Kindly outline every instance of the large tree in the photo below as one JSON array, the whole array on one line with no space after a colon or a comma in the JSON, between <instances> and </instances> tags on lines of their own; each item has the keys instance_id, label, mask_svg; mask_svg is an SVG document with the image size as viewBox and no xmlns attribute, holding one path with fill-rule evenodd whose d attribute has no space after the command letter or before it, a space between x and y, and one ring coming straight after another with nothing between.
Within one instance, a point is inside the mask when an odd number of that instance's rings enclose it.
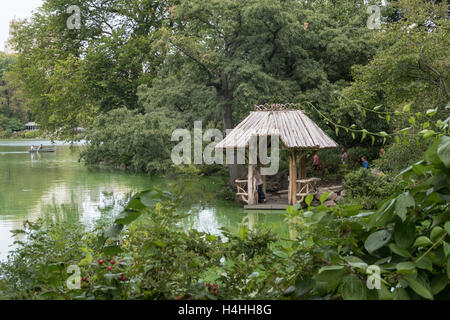
<instances>
[{"instance_id":1,"label":"large tree","mask_svg":"<svg viewBox=\"0 0 450 320\"><path fill-rule=\"evenodd\" d=\"M158 108L169 108L174 112L182 112L221 124L223 130L230 129L256 104L271 102L302 102L309 101L320 105L321 109L328 111L337 105L332 96L333 92L346 86L352 78L351 67L354 63L366 64L374 52L370 31L366 26L367 16L363 2L343 1L340 5L324 1L311 2L294 0L276 1L255 0L251 1L224 0L190 0L169 8L174 28L161 31L160 50L168 53L156 80L149 86L141 88L141 96L148 112ZM240 172L231 170L232 181ZM220 115L214 119L213 114ZM320 121L316 113L315 118Z\"/></svg>"},{"instance_id":2,"label":"large tree","mask_svg":"<svg viewBox=\"0 0 450 320\"><path fill-rule=\"evenodd\" d=\"M96 115L121 107L143 111L136 94L138 86L143 83L149 83L155 75L157 67L165 57L152 49L158 30L167 22L168 8L171 1L135 0L92 0L88 1L76 0L45 0L43 5L31 19L19 23L15 29L13 42L20 55L15 69L29 98L30 107L44 128L53 131L60 128L66 129L59 132L64 136L70 137L72 128L79 126L88 126ZM67 9L74 5L81 9L81 29L68 29L67 22L75 12L67 13Z\"/></svg>"}]
</instances>

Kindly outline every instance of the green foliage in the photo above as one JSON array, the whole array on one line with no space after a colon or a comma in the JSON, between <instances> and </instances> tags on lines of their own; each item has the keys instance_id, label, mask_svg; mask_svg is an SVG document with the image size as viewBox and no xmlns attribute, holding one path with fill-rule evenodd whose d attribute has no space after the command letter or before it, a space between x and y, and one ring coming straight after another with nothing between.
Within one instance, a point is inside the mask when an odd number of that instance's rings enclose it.
<instances>
[{"instance_id":1,"label":"green foliage","mask_svg":"<svg viewBox=\"0 0 450 320\"><path fill-rule=\"evenodd\" d=\"M149 173L162 172L168 169L171 165L170 154L172 144L171 139L172 132L176 127L176 123L163 115L159 113L151 113L143 115L136 112L124 109L117 109L96 118L93 126L89 132L85 137L89 142L85 150L81 153L81 157L88 164L99 164L122 168L137 172L145 172Z\"/></svg>"},{"instance_id":2,"label":"green foliage","mask_svg":"<svg viewBox=\"0 0 450 320\"><path fill-rule=\"evenodd\" d=\"M385 154L373 162L373 166L377 167L384 172L389 172L398 173L412 164L420 160L421 156L425 151L428 147L429 141L422 139L418 139L417 141L411 137L406 139L406 141L398 142L393 143L385 149Z\"/></svg>"},{"instance_id":3,"label":"green foliage","mask_svg":"<svg viewBox=\"0 0 450 320\"><path fill-rule=\"evenodd\" d=\"M371 171L361 167L360 169L349 173L344 178L344 187L347 191L350 202L355 203L360 203L363 208L372 209L376 207L377 202L388 197L394 193L401 190L405 183L400 179L391 180L389 176L384 175L380 176L373 174Z\"/></svg>"},{"instance_id":4,"label":"green foliage","mask_svg":"<svg viewBox=\"0 0 450 320\"><path fill-rule=\"evenodd\" d=\"M342 94L340 98L340 107L333 110L333 115L346 127L354 126L361 129L349 132L340 131L348 138L351 134L363 139L364 135L363 129L375 133L375 142L379 144L392 134L397 134L401 133L400 129L404 129L403 134L416 134L420 132L427 135L432 135L441 127L437 121L431 121L429 115L436 115L437 110L441 110L446 114L442 118L448 117L448 109L444 109L449 97L448 80L449 60L446 53L449 46L449 33L446 2L434 2L419 0L402 0L389 4L388 10L394 9L400 17L393 23L382 24L382 32L374 33L374 37L381 46L373 58L367 65L356 65L352 67L354 79L352 85L342 90ZM426 26L430 21L433 26ZM398 136L403 140L402 133Z\"/></svg>"},{"instance_id":5,"label":"green foliage","mask_svg":"<svg viewBox=\"0 0 450 320\"><path fill-rule=\"evenodd\" d=\"M379 205L375 212L360 212L360 206L346 205L329 208L323 205L301 209L299 205L287 208L286 221L295 231L296 241L281 240L267 230L251 231L244 225L237 234L224 230L223 237L190 230L184 231L178 222L186 215L177 209L176 199L173 194L154 189L141 192L133 197L109 228L100 228L88 233L79 228L72 232L61 225L45 226L29 222L27 231L15 230L16 235L27 234L27 241L17 240L18 247L0 267L0 295L5 298L28 299L172 299L258 299L266 298L291 299L442 299L450 297L448 266L450 251L449 169L450 137L444 135L428 149L423 160L413 165L401 174L410 185L404 191L395 193ZM84 278L79 289L69 290L64 283L68 280L67 267L72 264L78 265Z\"/></svg>"},{"instance_id":6,"label":"green foliage","mask_svg":"<svg viewBox=\"0 0 450 320\"><path fill-rule=\"evenodd\" d=\"M450 165L446 162L450 149L448 136L442 136L425 152L425 159L411 166L401 174L410 185L405 192L398 192L381 203L376 211L355 215L359 210L351 212L349 207L339 207L330 211L309 208L305 213L298 212L294 214L310 224L311 234L321 233L319 239L312 239L311 244L320 260L326 262L326 266L321 267L313 277L313 284L309 290L311 296L318 295L325 298L362 299L448 299L450 294L449 277L448 271L450 248L448 244L450 225L449 197L450 191ZM337 236L328 238L322 235L329 226L336 226ZM365 283L377 284L377 291ZM325 240L327 245L322 245Z\"/></svg>"},{"instance_id":7,"label":"green foliage","mask_svg":"<svg viewBox=\"0 0 450 320\"><path fill-rule=\"evenodd\" d=\"M23 123L29 119L28 111L26 108L26 101L24 98L15 74L11 70L15 64L17 59L16 55L6 55L0 51L0 130L4 130L4 135L9 135L11 132L21 130L23 129Z\"/></svg>"}]
</instances>

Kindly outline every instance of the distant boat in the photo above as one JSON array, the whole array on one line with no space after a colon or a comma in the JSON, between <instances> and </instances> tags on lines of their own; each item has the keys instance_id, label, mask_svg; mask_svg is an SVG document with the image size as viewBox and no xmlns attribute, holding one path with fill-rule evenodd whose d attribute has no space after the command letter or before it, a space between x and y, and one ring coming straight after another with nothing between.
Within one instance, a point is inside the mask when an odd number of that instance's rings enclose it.
<instances>
[{"instance_id":1,"label":"distant boat","mask_svg":"<svg viewBox=\"0 0 450 320\"><path fill-rule=\"evenodd\" d=\"M56 147L54 146L43 146L40 150L39 147L34 147L33 145L33 148L29 150L30 153L41 152L54 152L56 151Z\"/></svg>"}]
</instances>

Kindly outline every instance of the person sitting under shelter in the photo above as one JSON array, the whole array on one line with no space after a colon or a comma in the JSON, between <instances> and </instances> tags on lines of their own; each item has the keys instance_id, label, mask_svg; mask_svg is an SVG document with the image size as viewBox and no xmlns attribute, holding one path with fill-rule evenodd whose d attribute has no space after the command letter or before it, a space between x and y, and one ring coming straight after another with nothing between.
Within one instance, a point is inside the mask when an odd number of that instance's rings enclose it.
<instances>
[{"instance_id":1,"label":"person sitting under shelter","mask_svg":"<svg viewBox=\"0 0 450 320\"><path fill-rule=\"evenodd\" d=\"M258 203L265 203L267 200L264 193L263 188L263 181L260 172L260 168L257 168L255 175L257 186L258 199Z\"/></svg>"}]
</instances>

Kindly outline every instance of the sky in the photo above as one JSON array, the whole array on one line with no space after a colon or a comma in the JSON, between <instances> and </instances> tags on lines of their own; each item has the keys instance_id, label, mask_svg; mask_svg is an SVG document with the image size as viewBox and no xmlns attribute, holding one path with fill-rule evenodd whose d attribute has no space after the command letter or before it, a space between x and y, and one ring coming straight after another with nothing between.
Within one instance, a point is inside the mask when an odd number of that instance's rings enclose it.
<instances>
[{"instance_id":1,"label":"sky","mask_svg":"<svg viewBox=\"0 0 450 320\"><path fill-rule=\"evenodd\" d=\"M19 19L28 18L31 16L32 11L36 9L43 4L43 0L0 0L0 51L4 51L4 42L8 39L9 31L9 24L11 20L15 18Z\"/></svg>"}]
</instances>

